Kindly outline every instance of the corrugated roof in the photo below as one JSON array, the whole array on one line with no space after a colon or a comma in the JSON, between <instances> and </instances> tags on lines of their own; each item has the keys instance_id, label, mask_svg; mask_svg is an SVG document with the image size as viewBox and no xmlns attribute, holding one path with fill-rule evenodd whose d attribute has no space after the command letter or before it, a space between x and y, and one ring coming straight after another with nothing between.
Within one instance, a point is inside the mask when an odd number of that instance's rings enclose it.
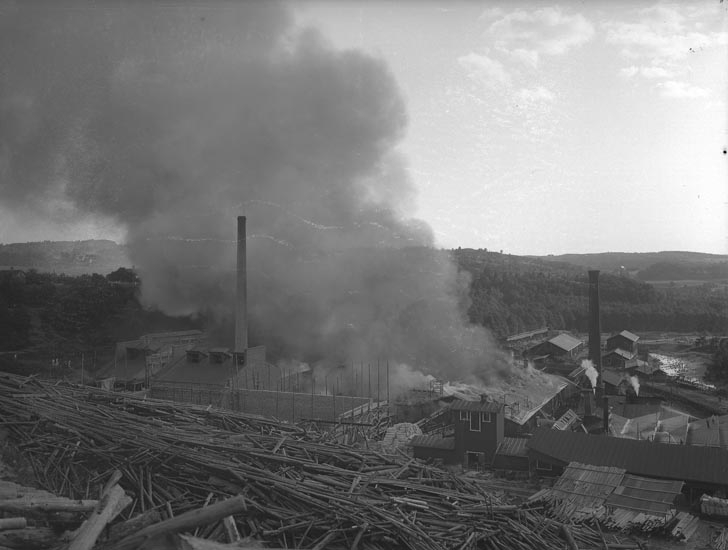
<instances>
[{"instance_id":1,"label":"corrugated roof","mask_svg":"<svg viewBox=\"0 0 728 550\"><path fill-rule=\"evenodd\" d=\"M500 403L489 401L478 401L456 400L451 405L451 409L457 411L470 411L489 412L496 413L500 412L502 408L502 404Z\"/></svg>"},{"instance_id":2,"label":"corrugated roof","mask_svg":"<svg viewBox=\"0 0 728 550\"><path fill-rule=\"evenodd\" d=\"M607 499L605 503L609 506L640 512L666 515L673 509L675 498L681 493L683 481L657 480L626 474L620 484Z\"/></svg>"},{"instance_id":3,"label":"corrugated roof","mask_svg":"<svg viewBox=\"0 0 728 550\"><path fill-rule=\"evenodd\" d=\"M435 435L415 435L410 440L410 445L413 447L437 449L450 450L454 450L455 446L455 442L454 438L445 438Z\"/></svg>"},{"instance_id":4,"label":"corrugated roof","mask_svg":"<svg viewBox=\"0 0 728 550\"><path fill-rule=\"evenodd\" d=\"M523 438L504 437L497 449L496 454L498 455L513 456L527 456L527 449L526 444L529 439Z\"/></svg>"},{"instance_id":5,"label":"corrugated roof","mask_svg":"<svg viewBox=\"0 0 728 550\"><path fill-rule=\"evenodd\" d=\"M720 448L684 445L668 445L628 439L591 435L582 433L539 428L528 442L529 451L545 456L565 464L574 461L589 464L622 468L633 474L689 482L728 485L728 451Z\"/></svg>"},{"instance_id":6,"label":"corrugated roof","mask_svg":"<svg viewBox=\"0 0 728 550\"><path fill-rule=\"evenodd\" d=\"M568 352L583 344L582 341L566 333L562 333L552 338L547 341L554 345Z\"/></svg>"},{"instance_id":7,"label":"corrugated roof","mask_svg":"<svg viewBox=\"0 0 728 550\"><path fill-rule=\"evenodd\" d=\"M607 510L617 508L634 512L665 517L672 513L674 500L681 490L683 483L679 481L654 480L627 474L623 468L597 466L574 461L569 464L553 487L542 490L532 496L529 501L546 501L551 503L550 509L551 514L559 518L580 522L597 516L605 520L611 515Z\"/></svg>"}]
</instances>

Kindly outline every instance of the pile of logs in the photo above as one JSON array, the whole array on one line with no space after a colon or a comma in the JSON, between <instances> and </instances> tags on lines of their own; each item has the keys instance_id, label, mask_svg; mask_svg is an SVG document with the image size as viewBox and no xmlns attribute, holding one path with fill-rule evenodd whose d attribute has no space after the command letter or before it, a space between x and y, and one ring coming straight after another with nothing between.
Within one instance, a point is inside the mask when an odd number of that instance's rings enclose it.
<instances>
[{"instance_id":1,"label":"pile of logs","mask_svg":"<svg viewBox=\"0 0 728 550\"><path fill-rule=\"evenodd\" d=\"M277 548L359 549L409 548L413 549L474 548L510 549L555 548L604 548L607 543L602 534L586 526L565 525L545 517L537 511L502 503L475 482L426 465L403 454L387 456L372 450L333 443L317 432L247 414L130 396L86 387L3 374L0 378L0 418L11 439L31 464L40 484L54 493L76 499L98 501L83 526L93 521L92 544L103 550L128 550L139 548L241 548L240 539Z\"/></svg>"}]
</instances>

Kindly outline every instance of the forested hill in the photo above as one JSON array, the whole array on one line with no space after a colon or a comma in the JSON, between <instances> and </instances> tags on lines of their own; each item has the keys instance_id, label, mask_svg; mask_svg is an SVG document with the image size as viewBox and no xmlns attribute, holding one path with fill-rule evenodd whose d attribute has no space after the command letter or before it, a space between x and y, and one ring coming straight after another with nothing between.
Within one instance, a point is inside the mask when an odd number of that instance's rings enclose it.
<instances>
[{"instance_id":1,"label":"forested hill","mask_svg":"<svg viewBox=\"0 0 728 550\"><path fill-rule=\"evenodd\" d=\"M10 260L14 269L0 267L0 351L31 349L42 350L67 348L77 350L111 346L113 342L155 330L197 328L204 325L203 318L173 319L158 312L144 310L138 300L138 282L128 268L102 270L103 266L122 261L123 248L110 241L82 241L77 243L32 243L0 246L0 259ZM440 251L452 256L461 270L469 273L471 278L469 316L471 321L489 327L498 337L547 326L551 328L586 332L588 327L588 267L600 268L600 264L576 265L550 258L526 257L470 249ZM647 283L624 270L613 273L603 269L600 279L602 328L606 332L619 330L703 332L728 335L728 280L720 279L722 256L712 262L700 261L706 278L694 277L697 264L688 264L673 257L670 261L692 280L686 285L677 277L663 287ZM65 266L109 275L62 275ZM656 263L640 268L648 274L665 269Z\"/></svg>"},{"instance_id":2,"label":"forested hill","mask_svg":"<svg viewBox=\"0 0 728 550\"><path fill-rule=\"evenodd\" d=\"M611 252L586 254L569 254L554 256L544 256L536 257L548 262L567 263L585 268L596 269L610 273L631 275L645 281L709 280L722 279L728 279L728 255L722 255L680 251L663 251L661 252L637 253Z\"/></svg>"},{"instance_id":3,"label":"forested hill","mask_svg":"<svg viewBox=\"0 0 728 550\"><path fill-rule=\"evenodd\" d=\"M472 302L468 313L472 322L487 325L498 337L546 326L555 329L567 329L585 332L588 328L588 277L586 267L541 258L506 255L482 250L459 249L451 252L461 270L469 272L472 278L470 295ZM710 282L698 285L686 286L678 284L665 288L658 288L624 274L601 273L600 288L602 328L605 332L626 329L637 331L704 331L723 334L728 333L728 291L726 285Z\"/></svg>"}]
</instances>

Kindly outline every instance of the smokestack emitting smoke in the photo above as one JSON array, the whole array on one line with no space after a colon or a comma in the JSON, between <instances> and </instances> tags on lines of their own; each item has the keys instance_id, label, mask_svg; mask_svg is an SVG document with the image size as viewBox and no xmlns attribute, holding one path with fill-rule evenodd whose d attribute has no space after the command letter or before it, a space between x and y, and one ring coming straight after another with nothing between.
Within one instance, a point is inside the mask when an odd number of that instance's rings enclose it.
<instances>
[{"instance_id":1,"label":"smokestack emitting smoke","mask_svg":"<svg viewBox=\"0 0 728 550\"><path fill-rule=\"evenodd\" d=\"M250 230L247 239L249 337L267 345L270 356L333 363L384 358L453 379L471 375L482 380L511 371L507 357L497 349L487 331L464 322L469 282L444 252L434 250L432 231L425 223L411 218L416 193L397 147L406 129L405 104L384 62L358 51L336 51L314 30L298 26L284 5L270 2L145 4L129 2L66 9L66 5L23 3L4 5L0 13L0 178L0 198L6 206L35 217L100 218L126 230L130 257L142 276L144 302L176 315L208 310L229 319L235 290L235 240L231 238L231 220L244 210Z\"/></svg>"},{"instance_id":2,"label":"smokestack emitting smoke","mask_svg":"<svg viewBox=\"0 0 728 550\"><path fill-rule=\"evenodd\" d=\"M246 255L246 218L243 216L237 216L237 260L236 269L237 273L236 282L235 347L235 352L245 352L248 347L247 299L247 278Z\"/></svg>"},{"instance_id":3,"label":"smokestack emitting smoke","mask_svg":"<svg viewBox=\"0 0 728 550\"><path fill-rule=\"evenodd\" d=\"M600 375L602 370L601 357L601 332L599 294L599 270L588 270L589 280L589 359Z\"/></svg>"}]
</instances>

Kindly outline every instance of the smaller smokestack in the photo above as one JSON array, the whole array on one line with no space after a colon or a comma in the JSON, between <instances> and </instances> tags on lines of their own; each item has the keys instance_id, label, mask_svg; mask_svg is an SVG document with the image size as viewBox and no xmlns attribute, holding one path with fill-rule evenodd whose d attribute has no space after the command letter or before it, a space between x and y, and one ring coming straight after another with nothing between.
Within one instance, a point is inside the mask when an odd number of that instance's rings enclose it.
<instances>
[{"instance_id":1,"label":"smaller smokestack","mask_svg":"<svg viewBox=\"0 0 728 550\"><path fill-rule=\"evenodd\" d=\"M245 353L248 347L247 305L247 281L246 258L246 216L238 216L237 221L237 262L236 293L236 304L235 313L236 317L235 328L235 353Z\"/></svg>"},{"instance_id":2,"label":"smaller smokestack","mask_svg":"<svg viewBox=\"0 0 728 550\"><path fill-rule=\"evenodd\" d=\"M581 391L584 404L584 418L589 417L594 415L594 411L593 402L594 394L593 390L589 389L583 389Z\"/></svg>"}]
</instances>

